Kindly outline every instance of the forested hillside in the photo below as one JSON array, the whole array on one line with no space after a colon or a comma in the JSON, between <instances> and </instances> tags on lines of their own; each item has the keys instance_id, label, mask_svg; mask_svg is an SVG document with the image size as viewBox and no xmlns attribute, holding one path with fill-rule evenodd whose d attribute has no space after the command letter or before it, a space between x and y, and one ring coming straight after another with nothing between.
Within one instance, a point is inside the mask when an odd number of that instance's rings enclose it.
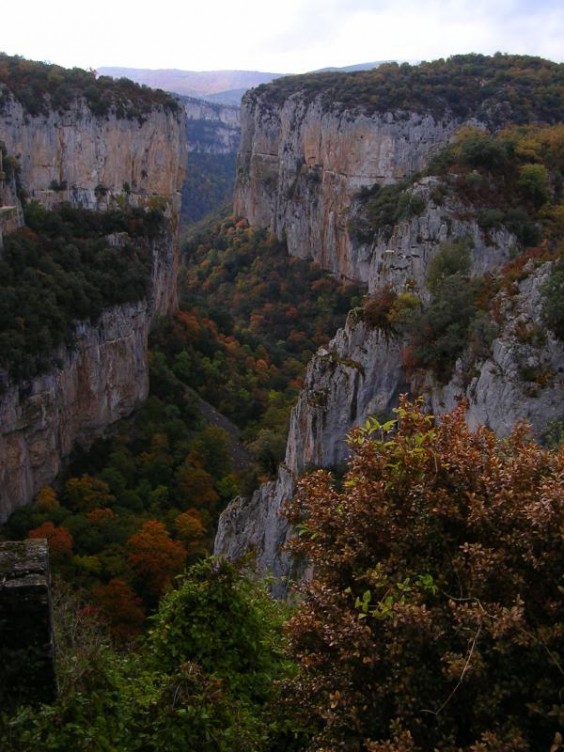
<instances>
[{"instance_id":1,"label":"forested hillside","mask_svg":"<svg viewBox=\"0 0 564 752\"><path fill-rule=\"evenodd\" d=\"M492 57L477 54L461 55L416 65L389 63L367 71L359 71L346 74L338 72L315 73L281 78L267 85L259 86L248 94L248 98L265 99L265 103L279 104L298 91L309 101L319 94L326 109L340 111L350 110L367 113L374 112L412 111L430 113L439 118L448 115L464 118L471 116L493 128L507 122L524 123L534 120L550 123L561 122L564 118L564 72L561 65L539 58L498 53Z\"/></svg>"},{"instance_id":2,"label":"forested hillside","mask_svg":"<svg viewBox=\"0 0 564 752\"><path fill-rule=\"evenodd\" d=\"M251 492L257 483L273 474L283 457L289 411L297 396L306 365L315 350L343 323L347 310L360 300L358 286L339 283L312 263L289 258L283 245L264 232L256 233L244 222L225 218L196 233L184 250L185 265L180 273L180 309L173 317L162 319L152 334L150 362L151 389L149 398L136 415L116 428L112 437L98 442L88 453L78 452L54 487L43 487L33 504L14 513L2 532L6 538L48 537L53 567L88 601L97 605L113 625L114 633L122 640L138 633L144 619L186 564L211 551L219 513L238 492ZM55 235L62 230L58 215L42 211L43 224L49 217ZM201 400L222 413L234 424L219 423ZM111 215L92 215L92 221L111 222ZM126 295L128 286L120 285L120 295ZM113 266L112 285L119 283ZM246 453L237 447L244 442Z\"/></svg>"}]
</instances>

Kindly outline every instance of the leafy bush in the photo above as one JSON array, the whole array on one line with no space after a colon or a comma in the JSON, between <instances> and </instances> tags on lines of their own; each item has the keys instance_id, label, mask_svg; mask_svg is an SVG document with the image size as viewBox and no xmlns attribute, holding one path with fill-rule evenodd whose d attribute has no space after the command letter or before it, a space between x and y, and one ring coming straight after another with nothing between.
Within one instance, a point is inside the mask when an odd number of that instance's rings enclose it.
<instances>
[{"instance_id":1,"label":"leafy bush","mask_svg":"<svg viewBox=\"0 0 564 752\"><path fill-rule=\"evenodd\" d=\"M564 552L559 531L564 523L564 452L549 452L533 443L523 425L502 441L484 427L473 433L467 427L462 407L435 424L433 417L402 400L395 421L382 425L373 420L351 434L349 442L353 455L344 478L337 483L326 470L305 477L287 515L299 533L290 543L291 552L309 561L313 577L301 586L300 608L290 620L291 653L302 670L285 688L286 710L297 723L312 723L316 732L309 749L352 749L367 752L419 752L434 749L450 752L489 750L547 750L556 741L564 713L560 654L564 613L559 584L563 575Z\"/></svg>"},{"instance_id":2,"label":"leafy bush","mask_svg":"<svg viewBox=\"0 0 564 752\"><path fill-rule=\"evenodd\" d=\"M263 587L243 579L229 564L207 561L190 570L179 584L179 588L164 599L150 635L136 650L119 653L112 649L102 624L69 593L57 586L55 604L60 692L56 703L38 708L23 707L13 714L0 713L0 742L3 752L20 752L25 749L59 750L68 748L80 752L100 750L127 752L176 752L181 749L202 752L267 752L270 736L277 736L280 724L268 704L274 696L274 680L288 673L290 663L282 657L281 606L269 599Z\"/></svg>"},{"instance_id":3,"label":"leafy bush","mask_svg":"<svg viewBox=\"0 0 564 752\"><path fill-rule=\"evenodd\" d=\"M543 308L542 310L543 318L547 326L560 340L564 341L564 258L562 258L553 265L549 279L545 284L542 290L543 300Z\"/></svg>"},{"instance_id":4,"label":"leafy bush","mask_svg":"<svg viewBox=\"0 0 564 752\"><path fill-rule=\"evenodd\" d=\"M471 258L470 254L471 242L467 239L461 239L452 242L443 244L437 252L431 259L427 267L425 278L426 284L428 288L433 295L439 294L441 287L449 277L456 275L459 277L466 277L470 273L471 267Z\"/></svg>"},{"instance_id":5,"label":"leafy bush","mask_svg":"<svg viewBox=\"0 0 564 752\"><path fill-rule=\"evenodd\" d=\"M456 359L468 344L471 325L478 311L476 300L479 287L477 281L469 277L471 263L468 240L463 239L442 246L429 263L426 276L426 283L431 293L431 299L423 311L413 308L411 315L407 311L403 318L403 330L407 333L411 361L409 367L422 367L431 369L439 380L448 380Z\"/></svg>"},{"instance_id":6,"label":"leafy bush","mask_svg":"<svg viewBox=\"0 0 564 752\"><path fill-rule=\"evenodd\" d=\"M420 215L425 209L425 200L411 190L412 181L401 181L397 183L379 186L375 185L368 191L362 192L359 196L362 206L360 210L360 215L353 224L352 231L361 240L370 240L376 231L384 231L390 237L394 225L398 222Z\"/></svg>"}]
</instances>

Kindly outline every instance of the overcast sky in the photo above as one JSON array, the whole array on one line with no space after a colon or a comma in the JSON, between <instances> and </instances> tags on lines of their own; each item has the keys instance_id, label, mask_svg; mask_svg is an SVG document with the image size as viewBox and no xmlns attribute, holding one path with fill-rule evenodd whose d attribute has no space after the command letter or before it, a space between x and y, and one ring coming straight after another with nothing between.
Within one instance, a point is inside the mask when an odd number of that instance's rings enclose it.
<instances>
[{"instance_id":1,"label":"overcast sky","mask_svg":"<svg viewBox=\"0 0 564 752\"><path fill-rule=\"evenodd\" d=\"M77 0L35 0L3 2L0 20L0 50L32 59L52 62L67 67L93 68L111 66L146 68L176 68L196 71L231 69L289 73L299 73L330 66L341 66L380 60L431 60L459 53L476 52L490 54L496 51L536 55L564 63L564 0L283 0L275 3L268 0L162 0L149 4L142 1L102 0L86 4Z\"/></svg>"}]
</instances>

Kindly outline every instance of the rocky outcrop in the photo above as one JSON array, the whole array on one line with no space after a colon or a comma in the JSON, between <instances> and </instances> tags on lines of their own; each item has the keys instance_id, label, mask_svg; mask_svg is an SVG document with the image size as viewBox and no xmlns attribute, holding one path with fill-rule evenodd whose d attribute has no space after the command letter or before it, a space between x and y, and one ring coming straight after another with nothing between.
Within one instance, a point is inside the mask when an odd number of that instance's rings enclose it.
<instances>
[{"instance_id":1,"label":"rocky outcrop","mask_svg":"<svg viewBox=\"0 0 564 752\"><path fill-rule=\"evenodd\" d=\"M96 118L79 98L68 112L50 111L47 115L30 116L14 98L8 98L0 118L0 134L8 155L17 161L19 189L48 207L63 201L98 211L131 206L162 212L164 219L160 230L150 242L152 261L150 293L147 299L105 311L96 325L79 321L75 328L76 342L73 350L53 353L53 369L28 383L9 384L0 396L0 521L4 521L14 509L29 502L42 485L53 481L76 442L87 446L114 422L128 415L146 398L148 391L147 337L155 315L167 315L177 306L178 235L180 198L186 160L185 117L156 106L152 112L132 121L111 115ZM120 246L127 236L117 234L107 237L108 244Z\"/></svg>"},{"instance_id":2,"label":"rocky outcrop","mask_svg":"<svg viewBox=\"0 0 564 752\"><path fill-rule=\"evenodd\" d=\"M250 499L238 498L228 506L220 518L214 553L235 560L252 551L259 572L273 577L272 591L275 596L285 596L290 578L295 574L295 567L283 546L291 534L290 527L280 512L282 505L295 494L297 476L308 467L333 467L341 464L349 454L345 437L352 426L364 422L368 414L387 414L396 403L399 392L406 388L402 375L400 359L400 343L386 338L381 332L367 328L354 312L349 315L347 324L325 348L320 349L308 366L305 383L291 417L284 465L280 467L276 480L261 486Z\"/></svg>"},{"instance_id":3,"label":"rocky outcrop","mask_svg":"<svg viewBox=\"0 0 564 752\"><path fill-rule=\"evenodd\" d=\"M87 446L113 423L131 413L147 397L148 387L147 341L151 319L148 304L145 300L138 304L113 308L106 311L96 327L86 323L77 325L77 344L74 351L57 353L61 366L28 383L13 385L2 394L0 401L0 521L5 521L13 510L27 503L40 488L54 479L76 442Z\"/></svg>"},{"instance_id":4,"label":"rocky outcrop","mask_svg":"<svg viewBox=\"0 0 564 752\"><path fill-rule=\"evenodd\" d=\"M492 344L490 356L481 362L472 364L463 356L458 362L451 380L445 387L429 383L426 390L433 412L438 415L453 409L462 396L468 402L467 419L471 429L484 424L501 436L509 434L516 423L522 420L529 424L537 438L543 437L552 421L564 421L564 344L547 329L541 317L542 305L541 289L548 277L551 264L545 264L536 271L531 264L528 276L516 285L511 293L499 294L499 300L504 322Z\"/></svg>"},{"instance_id":5,"label":"rocky outcrop","mask_svg":"<svg viewBox=\"0 0 564 752\"><path fill-rule=\"evenodd\" d=\"M277 106L255 91L243 99L241 118L242 133L234 201L235 212L247 218L253 227L268 227L280 238L286 238L290 255L314 259L325 268L349 278L367 282L370 265L366 259L356 259L359 251L364 257L367 250L359 249L349 231L353 200L360 189L378 183L394 182L423 168L434 151L448 140L461 123L455 119L436 119L431 115L402 112L369 115L328 109L319 97L309 102L297 92Z\"/></svg>"},{"instance_id":6,"label":"rocky outcrop","mask_svg":"<svg viewBox=\"0 0 564 752\"><path fill-rule=\"evenodd\" d=\"M291 528L280 514L281 509L285 502L293 496L295 491L295 475L283 464L278 471L277 479L263 485L255 491L250 499L239 497L232 501L221 516L214 547L214 554L235 561L246 555L253 556L253 565L259 574L273 578L271 585L273 594L280 597L286 593L294 568L289 555L283 551L284 544L291 534Z\"/></svg>"},{"instance_id":7,"label":"rocky outcrop","mask_svg":"<svg viewBox=\"0 0 564 752\"><path fill-rule=\"evenodd\" d=\"M238 152L240 137L240 107L216 104L186 96L183 101L187 119L188 147L189 152L202 152L210 154L229 154Z\"/></svg>"},{"instance_id":8,"label":"rocky outcrop","mask_svg":"<svg viewBox=\"0 0 564 752\"><path fill-rule=\"evenodd\" d=\"M178 114L157 106L147 115L135 119L120 118L111 113L106 116L95 116L81 98L67 111L50 110L46 115L31 116L15 98L9 97L4 101L0 121L0 137L5 143L8 154L18 160L20 185L29 197L38 199L47 206L63 201L93 209L105 209L118 199L136 206L150 206L155 197L164 198L171 203L171 212L178 216L181 189L185 167L186 140L183 113Z\"/></svg>"},{"instance_id":9,"label":"rocky outcrop","mask_svg":"<svg viewBox=\"0 0 564 752\"><path fill-rule=\"evenodd\" d=\"M518 245L515 236L502 226L485 233L479 226L474 209L462 203L453 193L445 197L439 189L436 177L429 176L421 179L407 190L410 199L418 202L423 208L413 216L399 222L390 229L366 234L374 236L368 243L355 239L355 249L348 264L352 278L367 284L370 293L387 283L397 290L407 286L425 296L425 274L431 259L442 244L465 238L471 248L472 272L477 275L497 270L512 257ZM356 201L353 205L354 216L358 217L362 210Z\"/></svg>"}]
</instances>

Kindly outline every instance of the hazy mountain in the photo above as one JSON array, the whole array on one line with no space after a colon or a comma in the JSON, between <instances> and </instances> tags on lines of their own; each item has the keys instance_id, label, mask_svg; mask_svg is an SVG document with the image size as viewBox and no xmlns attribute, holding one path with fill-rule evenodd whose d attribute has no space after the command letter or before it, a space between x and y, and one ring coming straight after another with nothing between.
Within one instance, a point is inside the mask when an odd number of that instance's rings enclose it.
<instances>
[{"instance_id":1,"label":"hazy mountain","mask_svg":"<svg viewBox=\"0 0 564 752\"><path fill-rule=\"evenodd\" d=\"M188 71L177 69L146 69L119 67L101 67L97 69L98 76L110 76L114 78L126 77L135 82L181 95L199 98L225 105L239 105L242 97L248 89L287 75L282 73L229 70L207 71ZM369 70L385 63L394 61L382 60L343 67L327 67L314 72L330 72L339 71L348 72Z\"/></svg>"},{"instance_id":2,"label":"hazy mountain","mask_svg":"<svg viewBox=\"0 0 564 752\"><path fill-rule=\"evenodd\" d=\"M138 83L183 95L201 98L213 97L213 101L230 104L238 104L243 93L248 89L273 80L285 74L251 71L224 70L214 71L188 71L176 69L160 69L156 70L119 67L102 67L97 70L98 76L110 76L114 78L126 77Z\"/></svg>"},{"instance_id":3,"label":"hazy mountain","mask_svg":"<svg viewBox=\"0 0 564 752\"><path fill-rule=\"evenodd\" d=\"M313 72L336 72L340 71L345 72L350 72L370 70L384 64L396 62L399 63L408 62L415 65L415 61L395 60L380 60L371 62L358 64L342 67L324 67Z\"/></svg>"}]
</instances>

